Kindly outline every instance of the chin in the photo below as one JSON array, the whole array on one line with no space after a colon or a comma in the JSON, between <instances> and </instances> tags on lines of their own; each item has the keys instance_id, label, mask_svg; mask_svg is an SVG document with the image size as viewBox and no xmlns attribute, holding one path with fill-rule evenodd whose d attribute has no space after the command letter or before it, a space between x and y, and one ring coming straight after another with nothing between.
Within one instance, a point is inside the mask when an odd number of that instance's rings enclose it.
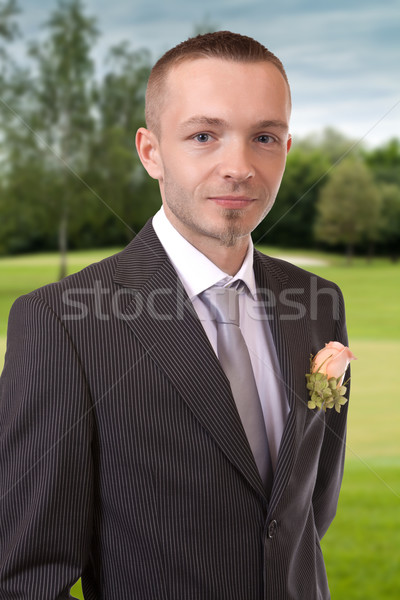
<instances>
[{"instance_id":1,"label":"chin","mask_svg":"<svg viewBox=\"0 0 400 600\"><path fill-rule=\"evenodd\" d=\"M240 240L250 235L251 231L250 229L242 226L235 226L233 223L231 226L226 228L218 234L218 238L223 246L228 247L234 247L238 242Z\"/></svg>"}]
</instances>

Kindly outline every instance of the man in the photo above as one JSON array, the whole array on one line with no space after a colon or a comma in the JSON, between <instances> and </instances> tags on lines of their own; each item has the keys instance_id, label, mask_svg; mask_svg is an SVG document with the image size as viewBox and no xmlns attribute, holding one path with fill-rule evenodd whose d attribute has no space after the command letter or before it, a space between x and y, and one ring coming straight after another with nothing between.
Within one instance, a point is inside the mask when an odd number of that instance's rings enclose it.
<instances>
[{"instance_id":1,"label":"man","mask_svg":"<svg viewBox=\"0 0 400 600\"><path fill-rule=\"evenodd\" d=\"M188 40L165 54L152 70L146 97L146 127L137 131L137 149L145 169L159 182L163 208L121 253L19 299L11 311L7 354L0 388L1 489L0 598L37 599L67 598L71 585L81 576L85 599L154 600L248 600L327 599L329 592L320 542L335 514L343 468L346 412L309 410L305 375L310 357L332 339L346 344L343 302L338 287L296 267L253 251L250 233L269 211L277 194L291 142L289 124L291 105L289 85L281 62L255 40L225 31ZM240 313L240 329L234 328L249 350L238 359L251 365L245 392L236 393L236 374L224 369L219 316L208 292L216 288L225 298L228 288ZM258 413L253 423L263 426L264 446L260 454L246 418ZM239 342L228 343L228 363L236 359ZM250 406L250 387L255 385L258 400Z\"/></svg>"}]
</instances>

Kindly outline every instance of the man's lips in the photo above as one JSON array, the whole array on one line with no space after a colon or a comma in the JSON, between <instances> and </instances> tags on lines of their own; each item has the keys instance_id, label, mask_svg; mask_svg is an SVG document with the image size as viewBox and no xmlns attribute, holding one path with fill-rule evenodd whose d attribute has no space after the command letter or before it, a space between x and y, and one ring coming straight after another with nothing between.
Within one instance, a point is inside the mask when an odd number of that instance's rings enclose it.
<instances>
[{"instance_id":1,"label":"man's lips","mask_svg":"<svg viewBox=\"0 0 400 600\"><path fill-rule=\"evenodd\" d=\"M256 199L250 197L244 196L239 196L226 195L222 196L217 196L207 198L214 202L218 205L227 208L237 209L244 208L250 205Z\"/></svg>"}]
</instances>

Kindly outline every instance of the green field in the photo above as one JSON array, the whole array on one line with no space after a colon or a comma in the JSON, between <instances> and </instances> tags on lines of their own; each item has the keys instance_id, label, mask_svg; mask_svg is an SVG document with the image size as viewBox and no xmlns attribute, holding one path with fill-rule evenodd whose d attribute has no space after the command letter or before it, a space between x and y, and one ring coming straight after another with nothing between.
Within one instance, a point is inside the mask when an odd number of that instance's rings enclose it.
<instances>
[{"instance_id":1,"label":"green field","mask_svg":"<svg viewBox=\"0 0 400 600\"><path fill-rule=\"evenodd\" d=\"M314 272L337 282L343 290L346 302L350 347L358 358L352 369L352 394L349 415L346 468L337 517L323 541L323 546L333 600L398 600L400 596L400 406L396 376L400 366L400 266L381 259L369 265L359 259L349 268L340 257L311 253L297 253L265 248L271 254L303 261L307 255L311 265L316 258L325 262L324 266L304 266ZM7 314L14 299L19 295L57 278L58 267L56 254L40 255L0 259L0 369L5 348ZM103 252L70 253L70 272L113 252L108 250ZM76 598L83 598L78 585L73 590Z\"/></svg>"}]
</instances>

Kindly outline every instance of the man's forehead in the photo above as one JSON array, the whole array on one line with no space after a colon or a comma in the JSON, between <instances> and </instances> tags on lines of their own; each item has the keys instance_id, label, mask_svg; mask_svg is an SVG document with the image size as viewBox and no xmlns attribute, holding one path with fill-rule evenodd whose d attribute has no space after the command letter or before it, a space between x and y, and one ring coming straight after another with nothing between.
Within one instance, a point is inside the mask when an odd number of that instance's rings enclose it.
<instances>
[{"instance_id":1,"label":"man's forehead","mask_svg":"<svg viewBox=\"0 0 400 600\"><path fill-rule=\"evenodd\" d=\"M168 106L168 96L170 101L181 103L185 97L196 104L205 100L211 103L217 94L220 97L229 97L229 93L243 95L251 93L251 105L255 104L257 100L262 103L277 93L287 97L290 106L290 91L287 83L275 65L266 61L241 62L221 58L209 57L194 58L196 59L182 61L172 67L166 80L166 101Z\"/></svg>"},{"instance_id":2,"label":"man's forehead","mask_svg":"<svg viewBox=\"0 0 400 600\"><path fill-rule=\"evenodd\" d=\"M239 61L218 57L196 57L185 58L170 68L165 80L164 95L174 95L176 99L182 93L193 95L194 86L199 83L206 88L209 93L213 93L215 89L226 89L231 85L237 88L237 81L243 81L246 88L250 86L254 95L258 92L262 93L262 87L269 91L273 89L281 89L287 96L291 106L290 89L287 81L277 67L271 61Z\"/></svg>"}]
</instances>

